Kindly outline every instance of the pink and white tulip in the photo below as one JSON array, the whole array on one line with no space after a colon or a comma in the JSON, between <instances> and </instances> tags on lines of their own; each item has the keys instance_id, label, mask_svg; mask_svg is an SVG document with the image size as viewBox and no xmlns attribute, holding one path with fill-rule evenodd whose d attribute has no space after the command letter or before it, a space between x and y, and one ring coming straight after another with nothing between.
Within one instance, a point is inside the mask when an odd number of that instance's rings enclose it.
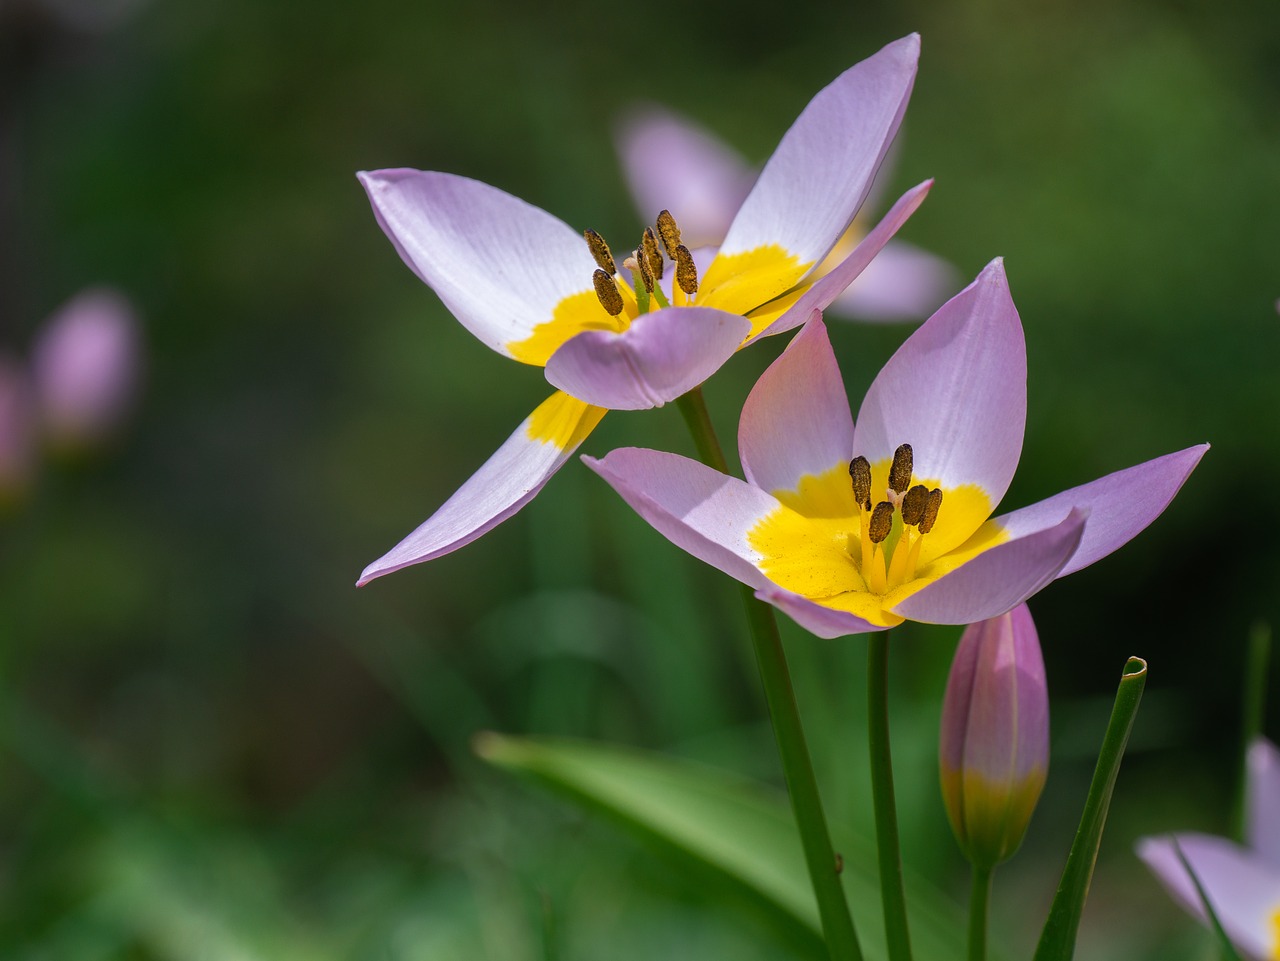
<instances>
[{"instance_id":1,"label":"pink and white tulip","mask_svg":"<svg viewBox=\"0 0 1280 961\"><path fill-rule=\"evenodd\" d=\"M1136 852L1180 905L1207 924L1207 916L1200 896L1178 853L1186 860L1229 939L1242 954L1253 961L1266 961L1280 956L1280 751L1270 742L1259 738L1250 746L1248 758L1246 845L1242 846L1226 838L1196 833L1184 833L1140 839Z\"/></svg>"},{"instance_id":2,"label":"pink and white tulip","mask_svg":"<svg viewBox=\"0 0 1280 961\"><path fill-rule=\"evenodd\" d=\"M820 277L817 273L858 210L900 124L915 77L920 38L912 34L849 69L815 96L786 134L728 226L720 249L700 275L695 293L661 282L651 301L663 308L646 311L646 294L604 270L580 234L550 214L484 183L447 173L394 169L359 174L379 223L407 265L432 288L460 322L487 346L506 357L543 368L555 392L441 509L391 551L364 569L359 583L460 548L519 510L567 460L609 409L644 409L670 402L711 376L736 350L760 336L791 330L833 301L872 260L926 196L929 182L910 190L856 248ZM611 311L596 287L598 270L619 299L620 309ZM675 190L663 206L681 221L683 195Z\"/></svg>"},{"instance_id":3,"label":"pink and white tulip","mask_svg":"<svg viewBox=\"0 0 1280 961\"><path fill-rule=\"evenodd\" d=\"M1127 542L1162 513L1208 447L1199 445L1123 470L1019 510L993 516L1012 479L1021 452L1026 412L1026 361L1023 331L999 259L912 334L882 369L865 397L855 424L825 327L817 313L761 378L744 404L738 446L745 482L674 454L631 448L615 450L602 459L584 458L637 512L672 542L741 581L811 632L828 637L886 629L907 620L964 625L1006 614L1055 579L1094 563ZM935 501L932 517L902 522L920 491ZM852 457L868 468L862 506L851 484ZM891 467L904 444L914 453L891 488Z\"/></svg>"},{"instance_id":4,"label":"pink and white tulip","mask_svg":"<svg viewBox=\"0 0 1280 961\"><path fill-rule=\"evenodd\" d=\"M979 868L990 868L1010 857L1019 847L1045 783L1049 758L1049 720L1047 683L1038 636L1028 608L1023 603L1005 614L968 626L962 636L951 667L943 703L939 750L940 777L946 810L958 842L966 857Z\"/></svg>"},{"instance_id":5,"label":"pink and white tulip","mask_svg":"<svg viewBox=\"0 0 1280 961\"><path fill-rule=\"evenodd\" d=\"M617 145L626 179L638 209L646 213L665 206L680 213L681 226L691 246L714 248L726 237L734 215L755 180L756 172L738 152L698 124L663 107L647 106L629 113L618 127ZM872 322L916 321L928 316L959 286L957 270L943 259L905 241L895 240L888 242L853 283L833 300L827 314ZM844 258L867 230L864 215L860 214L816 272L821 274ZM887 180L893 164L889 156L877 175L876 184ZM879 192L874 185L864 207L874 206Z\"/></svg>"}]
</instances>

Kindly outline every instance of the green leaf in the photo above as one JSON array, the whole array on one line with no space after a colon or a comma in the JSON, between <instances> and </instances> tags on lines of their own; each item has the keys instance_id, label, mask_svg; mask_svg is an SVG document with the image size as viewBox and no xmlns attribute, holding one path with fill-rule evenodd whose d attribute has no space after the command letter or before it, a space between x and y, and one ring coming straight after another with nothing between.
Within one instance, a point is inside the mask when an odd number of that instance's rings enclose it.
<instances>
[{"instance_id":1,"label":"green leaf","mask_svg":"<svg viewBox=\"0 0 1280 961\"><path fill-rule=\"evenodd\" d=\"M488 733L476 737L477 754L500 767L531 775L646 836L695 859L737 883L819 936L820 922L797 831L784 795L762 784L694 762L616 746L547 738L519 739ZM872 844L832 824L833 840L843 859L843 884L864 950L869 960L886 958L875 851ZM921 879L908 878L913 944L917 961L951 961L956 945L964 943L964 923L960 909Z\"/></svg>"},{"instance_id":2,"label":"green leaf","mask_svg":"<svg viewBox=\"0 0 1280 961\"><path fill-rule=\"evenodd\" d=\"M1131 657L1124 668L1108 726L1104 738L1080 823L1034 957L1034 961L1072 961L1078 930L1120 765L1145 685L1148 664L1140 658Z\"/></svg>"},{"instance_id":3,"label":"green leaf","mask_svg":"<svg viewBox=\"0 0 1280 961\"><path fill-rule=\"evenodd\" d=\"M1199 879L1175 838L1174 849L1180 862L1190 878L1208 918L1221 952L1222 961L1243 961L1224 929Z\"/></svg>"}]
</instances>

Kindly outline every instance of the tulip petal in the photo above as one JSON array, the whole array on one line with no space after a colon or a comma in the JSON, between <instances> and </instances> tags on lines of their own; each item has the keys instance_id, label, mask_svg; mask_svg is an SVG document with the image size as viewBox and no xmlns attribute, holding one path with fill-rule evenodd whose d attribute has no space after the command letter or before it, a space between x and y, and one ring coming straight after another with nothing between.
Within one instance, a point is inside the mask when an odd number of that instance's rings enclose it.
<instances>
[{"instance_id":1,"label":"tulip petal","mask_svg":"<svg viewBox=\"0 0 1280 961\"><path fill-rule=\"evenodd\" d=\"M878 53L848 69L814 97L782 139L735 218L721 249L725 255L739 254L776 244L803 262L819 263L845 230L864 199L902 119L915 78L920 37L914 34L883 47Z\"/></svg>"},{"instance_id":2,"label":"tulip petal","mask_svg":"<svg viewBox=\"0 0 1280 961\"><path fill-rule=\"evenodd\" d=\"M913 445L916 477L938 478L944 488L976 483L994 506L1005 494L1020 457L1026 418L1026 355L1022 325L1010 295L1002 263L999 258L988 265L971 285L949 301L906 340L877 376L865 398L856 420L855 453L875 462L890 459L900 443Z\"/></svg>"},{"instance_id":3,"label":"tulip petal","mask_svg":"<svg viewBox=\"0 0 1280 961\"><path fill-rule=\"evenodd\" d=\"M924 200L934 181L928 180L907 191L873 229L863 238L846 258L819 279L776 319L754 336L765 336L780 333L806 322L813 310L824 310L839 299L848 287L876 262L877 255L882 253L889 241Z\"/></svg>"},{"instance_id":4,"label":"tulip petal","mask_svg":"<svg viewBox=\"0 0 1280 961\"><path fill-rule=\"evenodd\" d=\"M995 519L1014 539L1055 524L1072 507L1088 510L1089 522L1077 551L1057 576L1064 576L1086 567L1122 546L1143 530L1165 510L1210 445L1203 444L1157 458L1111 474Z\"/></svg>"},{"instance_id":5,"label":"tulip petal","mask_svg":"<svg viewBox=\"0 0 1280 961\"><path fill-rule=\"evenodd\" d=\"M758 569L759 554L747 541L747 533L763 518L780 507L777 500L757 488L679 455L639 448L623 448L612 451L602 460L583 456L584 463L607 481L640 516L678 547L749 586L759 589L772 584Z\"/></svg>"},{"instance_id":6,"label":"tulip petal","mask_svg":"<svg viewBox=\"0 0 1280 961\"><path fill-rule=\"evenodd\" d=\"M589 330L572 337L553 354L546 366L546 377L552 385L588 403L611 409L638 410L661 406L701 384L732 356L750 329L750 322L740 316L706 308L671 307L638 316L624 332Z\"/></svg>"},{"instance_id":7,"label":"tulip petal","mask_svg":"<svg viewBox=\"0 0 1280 961\"><path fill-rule=\"evenodd\" d=\"M969 624L1003 614L1032 596L1053 580L1077 549L1085 528L1085 512L1072 509L1058 525L992 547L956 569L909 595L891 608L894 613L912 620L941 624Z\"/></svg>"},{"instance_id":8,"label":"tulip petal","mask_svg":"<svg viewBox=\"0 0 1280 961\"><path fill-rule=\"evenodd\" d=\"M385 574L447 554L473 541L519 511L567 461L605 415L605 410L583 403L559 391L540 405L463 486L456 491L432 516L395 547L363 570L357 587Z\"/></svg>"},{"instance_id":9,"label":"tulip petal","mask_svg":"<svg viewBox=\"0 0 1280 961\"><path fill-rule=\"evenodd\" d=\"M1178 855L1179 848L1201 885L1225 932L1234 945L1253 958L1273 957L1272 951L1275 946L1275 916L1280 904L1280 874L1254 854L1225 839L1193 833L1181 833L1167 837L1142 839L1137 846L1137 853L1176 900L1185 908L1203 921L1207 919L1200 896Z\"/></svg>"},{"instance_id":10,"label":"tulip petal","mask_svg":"<svg viewBox=\"0 0 1280 961\"><path fill-rule=\"evenodd\" d=\"M773 585L756 591L756 597L778 608L803 628L816 636L827 639L850 635L874 632L889 629L889 625L875 625L849 612L821 605L795 593Z\"/></svg>"},{"instance_id":11,"label":"tulip petal","mask_svg":"<svg viewBox=\"0 0 1280 961\"><path fill-rule=\"evenodd\" d=\"M454 316L481 341L501 354L512 356L509 345L527 339L538 325L551 321L556 308L565 298L591 290L595 263L581 235L550 214L496 188L468 178L440 172L390 169L359 173L379 223L407 265L435 291Z\"/></svg>"},{"instance_id":12,"label":"tulip petal","mask_svg":"<svg viewBox=\"0 0 1280 961\"><path fill-rule=\"evenodd\" d=\"M664 107L646 106L627 115L617 130L617 144L627 182L641 216L651 220L664 208L675 216L685 244L692 249L721 242L755 179L755 173L738 153L703 128Z\"/></svg>"},{"instance_id":13,"label":"tulip petal","mask_svg":"<svg viewBox=\"0 0 1280 961\"><path fill-rule=\"evenodd\" d=\"M903 241L895 241L886 245L858 276L856 282L850 286L830 304L830 313L840 317L850 317L865 321L891 323L928 317L959 287L958 273L952 265L938 256Z\"/></svg>"},{"instance_id":14,"label":"tulip petal","mask_svg":"<svg viewBox=\"0 0 1280 961\"><path fill-rule=\"evenodd\" d=\"M1280 754L1275 745L1259 737L1250 747L1248 752L1247 807L1248 818L1247 843L1280 874Z\"/></svg>"},{"instance_id":15,"label":"tulip petal","mask_svg":"<svg viewBox=\"0 0 1280 961\"><path fill-rule=\"evenodd\" d=\"M797 490L802 476L817 476L849 461L852 456L854 424L841 376L822 318L816 314L759 379L746 400L739 425L739 452L745 478L761 489L772 492Z\"/></svg>"}]
</instances>

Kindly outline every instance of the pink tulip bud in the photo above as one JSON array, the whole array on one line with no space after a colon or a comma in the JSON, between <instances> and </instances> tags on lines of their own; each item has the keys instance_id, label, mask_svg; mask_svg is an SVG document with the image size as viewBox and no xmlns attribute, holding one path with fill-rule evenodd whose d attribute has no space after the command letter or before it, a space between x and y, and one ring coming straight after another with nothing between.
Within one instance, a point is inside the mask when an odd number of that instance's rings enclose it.
<instances>
[{"instance_id":1,"label":"pink tulip bud","mask_svg":"<svg viewBox=\"0 0 1280 961\"><path fill-rule=\"evenodd\" d=\"M944 698L940 742L940 770L944 801L955 835L967 858L978 867L989 868L1010 857L1019 847L1045 782L1048 763L1048 699L1043 660L1034 624L1025 603L1006 614L968 626L963 635L952 665Z\"/></svg>"},{"instance_id":2,"label":"pink tulip bud","mask_svg":"<svg viewBox=\"0 0 1280 961\"><path fill-rule=\"evenodd\" d=\"M34 407L31 389L24 369L14 358L0 355L0 510L23 497L32 479L35 468Z\"/></svg>"},{"instance_id":3,"label":"pink tulip bud","mask_svg":"<svg viewBox=\"0 0 1280 961\"><path fill-rule=\"evenodd\" d=\"M137 321L130 304L118 293L103 288L84 292L66 304L46 322L32 349L32 366L42 425L53 446L76 448L96 445L109 438L125 415L136 390L140 366Z\"/></svg>"}]
</instances>

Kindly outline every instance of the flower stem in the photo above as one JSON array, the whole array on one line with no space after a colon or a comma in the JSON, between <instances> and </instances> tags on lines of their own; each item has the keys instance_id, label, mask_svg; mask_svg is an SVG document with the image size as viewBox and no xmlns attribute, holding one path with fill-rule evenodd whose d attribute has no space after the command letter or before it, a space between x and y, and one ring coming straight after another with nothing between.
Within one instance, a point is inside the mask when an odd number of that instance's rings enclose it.
<instances>
[{"instance_id":1,"label":"flower stem","mask_svg":"<svg viewBox=\"0 0 1280 961\"><path fill-rule=\"evenodd\" d=\"M750 587L743 586L742 594L753 645L805 858L818 906L824 938L832 961L863 961L859 944L840 880L837 856L833 849L777 624L771 607L755 598ZM727 465L699 388L679 397L677 403L685 419L703 463L727 474Z\"/></svg>"},{"instance_id":2,"label":"flower stem","mask_svg":"<svg viewBox=\"0 0 1280 961\"><path fill-rule=\"evenodd\" d=\"M868 728L870 747L870 765L881 890L889 961L910 961L911 955L893 781L888 716L888 673L889 631L868 634Z\"/></svg>"},{"instance_id":3,"label":"flower stem","mask_svg":"<svg viewBox=\"0 0 1280 961\"><path fill-rule=\"evenodd\" d=\"M989 867L984 868L973 866L968 935L968 961L986 961L989 905L994 869Z\"/></svg>"}]
</instances>

